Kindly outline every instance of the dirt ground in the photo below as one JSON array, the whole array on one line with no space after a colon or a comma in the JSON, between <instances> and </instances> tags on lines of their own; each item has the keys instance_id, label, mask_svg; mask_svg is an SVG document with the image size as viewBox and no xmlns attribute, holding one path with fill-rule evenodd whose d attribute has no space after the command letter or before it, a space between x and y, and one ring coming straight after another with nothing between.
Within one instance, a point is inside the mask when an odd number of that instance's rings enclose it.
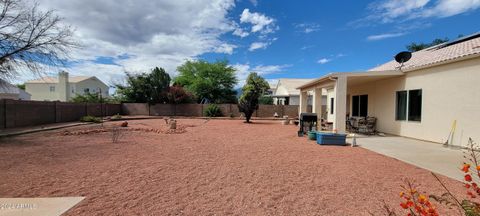
<instances>
[{"instance_id":1,"label":"dirt ground","mask_svg":"<svg viewBox=\"0 0 480 216\"><path fill-rule=\"evenodd\" d=\"M111 143L111 132L94 132L99 126L83 126L46 132L31 134L0 140L0 197L32 197L85 196L86 199L69 211L66 215L371 215L386 215L382 208L382 200L398 210L400 201L399 194L403 178L410 177L431 193L441 195L443 190L428 171L358 147L319 146L303 137L297 137L295 125L284 126L278 121L256 121L252 124L245 124L238 120L221 120L179 119L178 123L185 130L178 133L165 133L165 121L156 119L129 121L129 131L124 131L119 143ZM461 183L446 177L440 177L455 194L466 194ZM136 130L131 128L154 128L158 131ZM107 127L120 122L106 123Z\"/></svg>"}]
</instances>

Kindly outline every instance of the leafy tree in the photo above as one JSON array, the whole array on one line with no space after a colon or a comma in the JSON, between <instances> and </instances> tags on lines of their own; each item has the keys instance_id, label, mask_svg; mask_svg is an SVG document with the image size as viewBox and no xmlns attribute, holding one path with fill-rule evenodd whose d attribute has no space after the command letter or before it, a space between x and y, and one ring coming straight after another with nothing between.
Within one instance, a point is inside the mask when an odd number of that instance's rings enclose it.
<instances>
[{"instance_id":1,"label":"leafy tree","mask_svg":"<svg viewBox=\"0 0 480 216\"><path fill-rule=\"evenodd\" d=\"M170 76L166 73L164 69L156 67L149 74L145 73L140 74L136 75L126 73L127 79L127 85L116 84L117 94L126 102L149 103L167 103L167 92L169 88L170 82Z\"/></svg>"},{"instance_id":2,"label":"leafy tree","mask_svg":"<svg viewBox=\"0 0 480 216\"><path fill-rule=\"evenodd\" d=\"M26 89L25 84L17 84L16 86L20 89L25 90Z\"/></svg>"},{"instance_id":3,"label":"leafy tree","mask_svg":"<svg viewBox=\"0 0 480 216\"><path fill-rule=\"evenodd\" d=\"M227 61L219 61L212 63L201 60L196 61L187 61L176 69L180 74L174 79L174 83L183 87L190 92L197 98L197 102L201 102L202 100L206 100L211 103L232 103L236 102L236 93L234 87L237 82L235 75L235 70L233 67L229 66Z\"/></svg>"},{"instance_id":4,"label":"leafy tree","mask_svg":"<svg viewBox=\"0 0 480 216\"><path fill-rule=\"evenodd\" d=\"M431 43L417 43L413 42L410 44L406 46L407 50L414 52L422 50L427 48L430 47L447 42L450 40L447 38L442 39L436 38L438 39L434 39Z\"/></svg>"},{"instance_id":5,"label":"leafy tree","mask_svg":"<svg viewBox=\"0 0 480 216\"><path fill-rule=\"evenodd\" d=\"M110 103L115 102L107 98L102 97L98 94L86 93L82 95L77 94L77 95L70 99L71 102L79 103L83 103L87 102L92 103Z\"/></svg>"},{"instance_id":6,"label":"leafy tree","mask_svg":"<svg viewBox=\"0 0 480 216\"><path fill-rule=\"evenodd\" d=\"M192 97L190 93L186 92L184 88L183 87L174 85L170 87L167 93L167 97L168 103L173 104L187 103L191 101Z\"/></svg>"},{"instance_id":7,"label":"leafy tree","mask_svg":"<svg viewBox=\"0 0 480 216\"><path fill-rule=\"evenodd\" d=\"M70 50L78 46L73 40L73 32L72 28L61 23L62 19L54 14L53 9L45 12L38 9L38 4L30 1L22 0L0 0L0 78L9 78L17 76L17 71L21 71L25 68L34 73L41 74L44 70L46 66L63 66Z\"/></svg>"},{"instance_id":8,"label":"leafy tree","mask_svg":"<svg viewBox=\"0 0 480 216\"><path fill-rule=\"evenodd\" d=\"M261 96L259 99L259 104L268 105L273 105L273 98L271 96L263 95L265 96Z\"/></svg>"},{"instance_id":9,"label":"leafy tree","mask_svg":"<svg viewBox=\"0 0 480 216\"><path fill-rule=\"evenodd\" d=\"M243 93L240 98L238 103L239 111L244 113L246 118L246 122L249 123L252 115L254 111L258 109L259 102L259 98L270 88L268 82L264 79L255 73L250 73L247 79L245 84L242 89Z\"/></svg>"}]
</instances>

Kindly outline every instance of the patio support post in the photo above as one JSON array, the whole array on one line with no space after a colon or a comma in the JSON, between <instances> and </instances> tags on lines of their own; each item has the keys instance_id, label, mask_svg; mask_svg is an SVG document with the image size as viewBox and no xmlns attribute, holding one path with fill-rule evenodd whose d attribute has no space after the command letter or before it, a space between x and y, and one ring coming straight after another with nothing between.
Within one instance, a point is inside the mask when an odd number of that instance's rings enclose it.
<instances>
[{"instance_id":1,"label":"patio support post","mask_svg":"<svg viewBox=\"0 0 480 216\"><path fill-rule=\"evenodd\" d=\"M312 112L317 114L317 125L320 125L322 116L322 88L315 88L313 94Z\"/></svg>"},{"instance_id":2,"label":"patio support post","mask_svg":"<svg viewBox=\"0 0 480 216\"><path fill-rule=\"evenodd\" d=\"M347 91L347 77L342 75L339 75L336 79L336 81L334 89L334 98L335 96L334 105L334 110L335 118L333 124L333 128L336 129L338 133L345 133L346 131L346 113Z\"/></svg>"},{"instance_id":3,"label":"patio support post","mask_svg":"<svg viewBox=\"0 0 480 216\"><path fill-rule=\"evenodd\" d=\"M300 100L299 111L299 115L298 115L300 118L300 113L306 113L307 111L308 102L307 101L308 98L307 91L301 91L300 94Z\"/></svg>"}]
</instances>

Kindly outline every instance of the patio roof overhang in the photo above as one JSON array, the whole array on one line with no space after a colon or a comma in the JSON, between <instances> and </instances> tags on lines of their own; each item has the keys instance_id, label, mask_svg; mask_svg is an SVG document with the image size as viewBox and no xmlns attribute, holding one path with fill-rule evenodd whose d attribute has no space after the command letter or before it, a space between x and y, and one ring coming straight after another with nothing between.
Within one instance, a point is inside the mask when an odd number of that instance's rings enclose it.
<instances>
[{"instance_id":1,"label":"patio roof overhang","mask_svg":"<svg viewBox=\"0 0 480 216\"><path fill-rule=\"evenodd\" d=\"M377 71L355 72L340 72L330 73L326 75L298 87L296 88L302 91L308 91L320 87L325 87L334 86L336 79L341 76L346 77L348 85L355 85L365 83L397 76L401 76L404 75L404 72L397 70L390 70L386 71Z\"/></svg>"}]
</instances>

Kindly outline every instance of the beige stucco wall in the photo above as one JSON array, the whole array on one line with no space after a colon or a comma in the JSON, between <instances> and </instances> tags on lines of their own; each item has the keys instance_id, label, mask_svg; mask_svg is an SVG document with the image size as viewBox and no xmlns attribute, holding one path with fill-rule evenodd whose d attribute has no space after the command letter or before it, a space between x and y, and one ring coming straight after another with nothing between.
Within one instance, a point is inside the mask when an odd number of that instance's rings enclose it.
<instances>
[{"instance_id":1,"label":"beige stucco wall","mask_svg":"<svg viewBox=\"0 0 480 216\"><path fill-rule=\"evenodd\" d=\"M84 89L88 88L92 94L97 93L98 93L98 89L101 88L102 93L102 97L109 97L108 93L108 89L109 87L102 82L95 78L91 78L77 83L75 83L74 87L74 91L71 95L73 98L76 94L83 95L84 93Z\"/></svg>"},{"instance_id":2,"label":"beige stucco wall","mask_svg":"<svg viewBox=\"0 0 480 216\"><path fill-rule=\"evenodd\" d=\"M378 117L377 127L378 131L425 140L442 143L446 141L452 125L453 121L458 120L453 142L454 145L466 145L469 136L480 142L480 58L440 66L407 73L401 77L382 80L357 86L349 86L348 93L350 97L354 95L365 94L369 94L368 115ZM421 122L400 121L395 120L396 91L422 89L422 118Z\"/></svg>"},{"instance_id":3,"label":"beige stucco wall","mask_svg":"<svg viewBox=\"0 0 480 216\"><path fill-rule=\"evenodd\" d=\"M48 101L54 101L59 100L58 93L58 87L56 83L25 83L26 91L27 92L31 94L31 100L36 100L43 101L47 100ZM50 92L50 86L55 86L55 92Z\"/></svg>"},{"instance_id":4,"label":"beige stucco wall","mask_svg":"<svg viewBox=\"0 0 480 216\"><path fill-rule=\"evenodd\" d=\"M60 98L59 92L60 93L59 85L56 83L25 83L26 91L32 95L30 100L47 101L58 101L56 100L65 101ZM75 83L69 83L69 92L67 101L74 97L78 94L83 95L85 87L90 89L90 93L94 93L98 92L98 88L102 88L102 97L109 97L108 93L109 87L102 82L95 78L91 78L89 79ZM50 92L50 86L55 86L55 92Z\"/></svg>"}]
</instances>

